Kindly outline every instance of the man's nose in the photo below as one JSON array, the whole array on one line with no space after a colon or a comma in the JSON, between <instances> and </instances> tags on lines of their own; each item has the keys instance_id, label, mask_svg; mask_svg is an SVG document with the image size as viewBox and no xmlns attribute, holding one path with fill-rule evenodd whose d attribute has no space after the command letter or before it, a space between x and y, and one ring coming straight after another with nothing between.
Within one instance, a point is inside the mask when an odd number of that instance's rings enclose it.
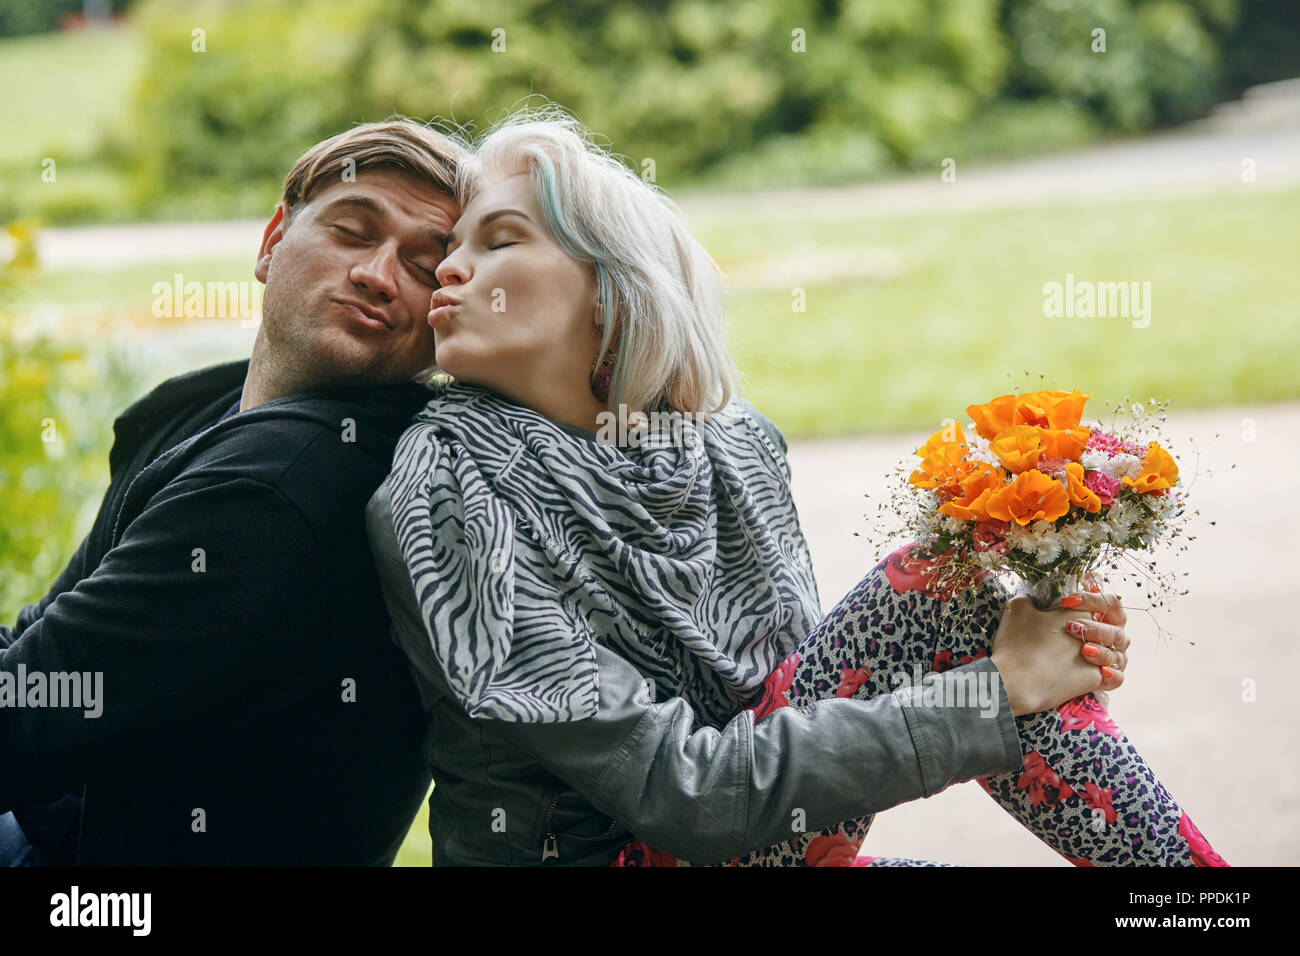
<instances>
[{"instance_id":1,"label":"man's nose","mask_svg":"<svg viewBox=\"0 0 1300 956\"><path fill-rule=\"evenodd\" d=\"M351 270L350 277L355 285L373 295L390 301L396 298L398 294L397 273L398 261L395 244L386 242L373 247L367 256L354 264Z\"/></svg>"}]
</instances>

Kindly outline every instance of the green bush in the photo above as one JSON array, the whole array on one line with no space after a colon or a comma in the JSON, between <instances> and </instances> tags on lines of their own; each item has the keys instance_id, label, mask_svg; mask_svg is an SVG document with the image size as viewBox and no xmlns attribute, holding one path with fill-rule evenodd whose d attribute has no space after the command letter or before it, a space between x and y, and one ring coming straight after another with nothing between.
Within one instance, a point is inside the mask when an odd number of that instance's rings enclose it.
<instances>
[{"instance_id":1,"label":"green bush","mask_svg":"<svg viewBox=\"0 0 1300 956\"><path fill-rule=\"evenodd\" d=\"M1204 113L1221 92L1223 70L1218 46L1239 17L1238 0L1006 0L1004 23L1014 62L1007 93L1021 99L1048 98L1091 111L1106 127L1126 131L1187 120Z\"/></svg>"},{"instance_id":2,"label":"green bush","mask_svg":"<svg viewBox=\"0 0 1300 956\"><path fill-rule=\"evenodd\" d=\"M14 288L35 274L34 229L30 223L13 223L0 238L6 250L0 251L0 619L11 625L19 608L42 597L88 530L107 481L107 453L113 436L106 422L106 412L115 412L127 404L129 378L123 358L100 345L88 348L65 339L30 316L21 316L11 304Z\"/></svg>"},{"instance_id":3,"label":"green bush","mask_svg":"<svg viewBox=\"0 0 1300 956\"><path fill-rule=\"evenodd\" d=\"M434 5L420 0L241 0L196 8L173 0L152 0L137 11L148 54L135 104L139 201L156 209L205 185L236 193L228 212L264 211L274 200L289 161L314 142L356 122L395 114L452 119L482 130L511 107L538 93L570 109L640 170L652 159L658 181L677 184L757 150L783 168L793 163L791 137L810 137L806 151L829 176L859 175L906 158L954 123L960 123L997 95L1009 64L998 28L998 0L901 0L837 5L811 0L742 0L725 6L700 0L661 0L636 6L542 0L452 0ZM829 146L847 143L861 155L845 165L826 158ZM204 53L193 50L195 29L201 29Z\"/></svg>"},{"instance_id":4,"label":"green bush","mask_svg":"<svg viewBox=\"0 0 1300 956\"><path fill-rule=\"evenodd\" d=\"M261 215L276 201L288 164L310 145L357 122L399 114L455 121L479 130L538 94L571 109L635 167L670 188L704 183L755 186L832 183L867 178L893 167L930 167L940 158L1016 155L1190 119L1252 79L1274 79L1300 68L1298 13L1281 0L734 0L651 0L633 5L571 0L143 0L132 7L132 23L144 49L125 133L114 125L93 155L67 154L81 183L58 195L26 186L20 198L0 199L0 216L39 212L58 220L132 215L153 218ZM8 149L25 177L45 152ZM1105 53L1093 50L1096 29L1105 30Z\"/></svg>"}]
</instances>

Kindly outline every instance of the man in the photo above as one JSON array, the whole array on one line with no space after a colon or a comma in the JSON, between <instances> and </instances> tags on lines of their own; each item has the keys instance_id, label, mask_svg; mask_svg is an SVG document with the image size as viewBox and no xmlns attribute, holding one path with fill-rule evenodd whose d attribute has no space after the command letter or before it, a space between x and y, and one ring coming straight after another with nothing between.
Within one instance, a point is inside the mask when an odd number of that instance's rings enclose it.
<instances>
[{"instance_id":1,"label":"man","mask_svg":"<svg viewBox=\"0 0 1300 956\"><path fill-rule=\"evenodd\" d=\"M451 192L461 145L419 124L405 121L362 125L313 147L288 173L283 198L264 233L254 273L266 286L262 319L249 360L198 371L164 383L116 419L110 485L91 532L44 599L21 610L14 628L0 627L0 677L19 693L79 676L84 688L101 687L96 707L0 705L0 852L25 856L38 862L127 865L298 864L390 864L429 785L424 717L405 657L394 643L363 527L365 504L389 470L396 440L427 397L418 380L433 366L434 339L425 319L446 237L459 212Z\"/></svg>"}]
</instances>

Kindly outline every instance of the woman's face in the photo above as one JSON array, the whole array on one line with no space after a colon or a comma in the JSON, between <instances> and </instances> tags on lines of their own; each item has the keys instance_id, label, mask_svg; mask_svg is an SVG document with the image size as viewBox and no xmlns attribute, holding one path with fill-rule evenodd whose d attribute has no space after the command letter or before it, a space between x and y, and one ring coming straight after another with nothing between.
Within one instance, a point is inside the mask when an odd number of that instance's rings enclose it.
<instances>
[{"instance_id":1,"label":"woman's face","mask_svg":"<svg viewBox=\"0 0 1300 956\"><path fill-rule=\"evenodd\" d=\"M598 296L593 265L569 257L550 235L541 216L529 175L519 174L488 184L467 204L448 239L447 254L435 272L442 287L432 297L428 321L434 332L437 366L459 380L483 385L531 408L545 408L584 395L590 402L589 373L599 348L596 307Z\"/></svg>"}]
</instances>

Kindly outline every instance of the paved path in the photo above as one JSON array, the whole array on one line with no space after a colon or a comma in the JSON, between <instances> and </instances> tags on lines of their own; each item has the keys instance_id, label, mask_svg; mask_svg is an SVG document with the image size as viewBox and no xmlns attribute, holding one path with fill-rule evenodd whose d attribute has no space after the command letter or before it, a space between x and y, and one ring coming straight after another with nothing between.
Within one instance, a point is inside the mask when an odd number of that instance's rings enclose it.
<instances>
[{"instance_id":1,"label":"paved path","mask_svg":"<svg viewBox=\"0 0 1300 956\"><path fill-rule=\"evenodd\" d=\"M1300 402L1170 414L1167 435L1202 450L1199 466L1189 466L1181 456L1184 443L1173 447L1186 472L1199 470L1190 502L1202 512L1191 532L1197 536L1178 566L1190 573L1181 584L1191 592L1157 613L1166 635L1158 640L1155 621L1132 610L1127 630L1133 642L1126 684L1111 695L1111 713L1169 790L1225 859L1236 865L1300 865L1300 724L1294 712L1292 675L1300 668L1297 627L1286 603L1299 586L1294 543L1300 539L1300 455L1293 437L1300 433ZM919 445L917 434L796 442L790 448L795 499L812 553L823 604L828 611L875 563L878 557L854 531L867 531L867 498L885 494L885 475ZM867 853L948 861L968 865L1068 865L969 782L879 815L864 847ZM1129 606L1146 604L1135 584L1113 586ZM1255 681L1256 701L1242 702L1245 680ZM1242 440L1251 419L1256 440Z\"/></svg>"}]
</instances>

